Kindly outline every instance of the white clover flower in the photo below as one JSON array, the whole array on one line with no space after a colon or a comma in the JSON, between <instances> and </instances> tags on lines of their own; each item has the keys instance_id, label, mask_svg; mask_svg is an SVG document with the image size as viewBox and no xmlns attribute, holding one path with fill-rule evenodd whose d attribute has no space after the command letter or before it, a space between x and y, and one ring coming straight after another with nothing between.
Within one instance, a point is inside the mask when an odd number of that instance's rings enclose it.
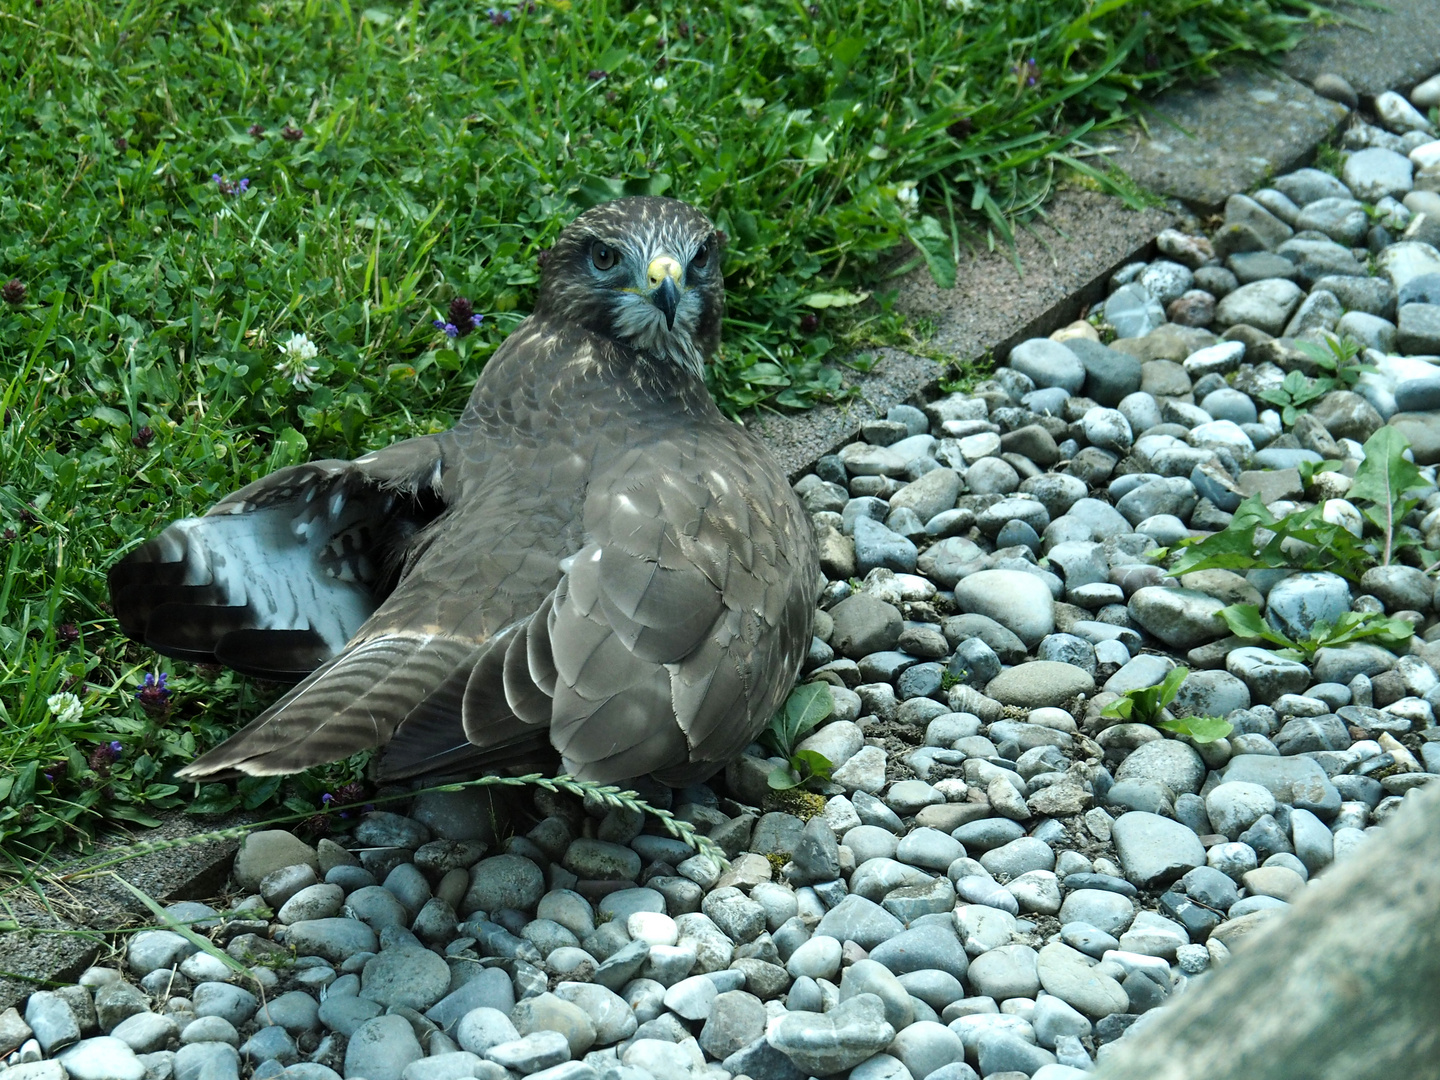
<instances>
[{"instance_id":1,"label":"white clover flower","mask_svg":"<svg viewBox=\"0 0 1440 1080\"><path fill-rule=\"evenodd\" d=\"M668 80L663 76L657 76L650 80L649 86L652 91L659 92L666 90L668 87Z\"/></svg>"},{"instance_id":2,"label":"white clover flower","mask_svg":"<svg viewBox=\"0 0 1440 1080\"><path fill-rule=\"evenodd\" d=\"M908 216L917 211L919 206L919 197L916 183L907 181L900 184L896 191L895 198L900 205L904 214Z\"/></svg>"},{"instance_id":3,"label":"white clover flower","mask_svg":"<svg viewBox=\"0 0 1440 1080\"><path fill-rule=\"evenodd\" d=\"M47 699L47 706L51 715L56 717L60 723L65 724L79 720L84 711L81 701L74 693L63 692L50 695Z\"/></svg>"},{"instance_id":4,"label":"white clover flower","mask_svg":"<svg viewBox=\"0 0 1440 1080\"><path fill-rule=\"evenodd\" d=\"M274 367L275 371L289 380L296 389L309 389L315 385L312 377L319 371L318 366L308 362L318 356L318 347L303 333L292 333L291 337L279 347L282 358Z\"/></svg>"}]
</instances>

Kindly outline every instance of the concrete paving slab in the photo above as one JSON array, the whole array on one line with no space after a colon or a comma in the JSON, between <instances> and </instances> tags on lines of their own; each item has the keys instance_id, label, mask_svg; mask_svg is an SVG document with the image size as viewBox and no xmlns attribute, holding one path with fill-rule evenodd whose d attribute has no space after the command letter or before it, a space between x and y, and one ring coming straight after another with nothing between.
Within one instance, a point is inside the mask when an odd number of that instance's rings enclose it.
<instances>
[{"instance_id":1,"label":"concrete paving slab","mask_svg":"<svg viewBox=\"0 0 1440 1080\"><path fill-rule=\"evenodd\" d=\"M1154 101L1146 114L1148 132L1138 124L1121 129L1121 134L1107 141L1116 151L1107 160L1148 190L1180 199L1203 213L1217 210L1230 194L1250 189L1270 174L1287 172L1310 161L1315 145L1329 136L1349 113L1344 106L1319 97L1309 87L1282 73L1237 69L1205 85L1169 90Z\"/></svg>"},{"instance_id":2,"label":"concrete paving slab","mask_svg":"<svg viewBox=\"0 0 1440 1080\"><path fill-rule=\"evenodd\" d=\"M1042 336L1078 317L1082 308L1102 298L1109 275L1122 264L1149 256L1154 235L1174 222L1172 213L1158 209L1130 210L1117 199L1082 190L1064 190L1046 208L1046 219L1019 233L1016 248L1019 270L1008 251L980 252L961 263L954 289L939 290L923 268L900 278L899 308L910 316L929 316L937 326L926 350L957 360L971 360L988 354L1001 363L1014 345L1033 336ZM817 458L854 439L862 423L901 402L917 402L933 392L945 365L894 349L883 349L872 372L852 380L859 394L851 400L793 415L751 414L745 422L764 439L793 480L809 470Z\"/></svg>"},{"instance_id":3,"label":"concrete paving slab","mask_svg":"<svg viewBox=\"0 0 1440 1080\"><path fill-rule=\"evenodd\" d=\"M1383 10L1344 2L1333 5L1338 14L1361 25L1341 25L1317 30L1283 60L1281 68L1292 77L1308 83L1323 72L1342 75L1362 97L1372 97L1395 87L1407 89L1440 70L1440 0L1384 0Z\"/></svg>"},{"instance_id":4,"label":"concrete paving slab","mask_svg":"<svg viewBox=\"0 0 1440 1080\"><path fill-rule=\"evenodd\" d=\"M155 923L154 915L109 875L68 882L53 882L54 877L122 853L138 838L148 842L181 838L247 823L248 819L235 814L218 821L204 821L175 812L164 818L161 825L134 838L116 837L100 845L93 857L44 867L48 880L40 893L22 886L6 893L7 917L12 916L20 928L0 934L0 1011L21 1001L34 990L55 982L71 982L90 965L103 961L109 947L103 931ZM121 863L112 869L161 904L187 899L209 900L222 893L238 841L230 840L180 846Z\"/></svg>"}]
</instances>

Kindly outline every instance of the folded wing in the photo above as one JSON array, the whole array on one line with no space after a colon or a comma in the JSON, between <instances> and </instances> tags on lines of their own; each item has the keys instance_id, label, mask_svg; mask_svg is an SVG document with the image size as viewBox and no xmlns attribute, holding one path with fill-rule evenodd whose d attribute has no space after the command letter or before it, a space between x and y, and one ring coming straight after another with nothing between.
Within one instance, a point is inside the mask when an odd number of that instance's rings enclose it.
<instances>
[{"instance_id":1,"label":"folded wing","mask_svg":"<svg viewBox=\"0 0 1440 1080\"><path fill-rule=\"evenodd\" d=\"M527 723L545 726L570 773L606 782L653 772L665 782L682 783L710 775L751 741L790 687L809 642L816 572L811 529L784 480L766 467L745 440L718 448L704 438L676 438L630 450L592 482L584 509L585 543L565 564L558 587L508 644L499 687L510 714ZM492 674L478 667L469 679L464 706L465 731L473 743L482 740L498 698Z\"/></svg>"}]
</instances>

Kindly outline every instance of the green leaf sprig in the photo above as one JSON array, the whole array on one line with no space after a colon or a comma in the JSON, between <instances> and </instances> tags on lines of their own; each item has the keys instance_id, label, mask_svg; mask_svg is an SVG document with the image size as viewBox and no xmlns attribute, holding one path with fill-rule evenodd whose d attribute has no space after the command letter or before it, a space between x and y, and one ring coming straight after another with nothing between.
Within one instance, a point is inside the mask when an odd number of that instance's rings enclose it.
<instances>
[{"instance_id":1,"label":"green leaf sprig","mask_svg":"<svg viewBox=\"0 0 1440 1080\"><path fill-rule=\"evenodd\" d=\"M831 762L817 751L797 750L798 744L833 712L833 698L826 683L816 682L797 686L788 697L784 705L775 715L758 741L773 754L786 759L788 765L775 767L767 777L768 786L777 790L787 790L813 781L826 781L830 779Z\"/></svg>"},{"instance_id":2,"label":"green leaf sprig","mask_svg":"<svg viewBox=\"0 0 1440 1080\"><path fill-rule=\"evenodd\" d=\"M1366 639L1389 649L1402 645L1413 636L1414 626L1405 620L1386 616L1377 612L1346 612L1333 621L1322 620L1316 623L1308 635L1298 640L1293 640L1270 625L1254 604L1235 604L1222 609L1220 613L1232 633L1241 638L1266 641L1279 647L1277 654L1288 659L1300 660L1308 663L1321 648L1336 648Z\"/></svg>"},{"instance_id":3,"label":"green leaf sprig","mask_svg":"<svg viewBox=\"0 0 1440 1080\"><path fill-rule=\"evenodd\" d=\"M1175 698L1181 686L1190 673L1188 668L1179 666L1170 670L1160 684L1128 691L1102 709L1101 716L1148 724L1188 738L1199 744L1210 743L1229 735L1234 728L1227 720L1215 717L1170 717L1163 711Z\"/></svg>"}]
</instances>

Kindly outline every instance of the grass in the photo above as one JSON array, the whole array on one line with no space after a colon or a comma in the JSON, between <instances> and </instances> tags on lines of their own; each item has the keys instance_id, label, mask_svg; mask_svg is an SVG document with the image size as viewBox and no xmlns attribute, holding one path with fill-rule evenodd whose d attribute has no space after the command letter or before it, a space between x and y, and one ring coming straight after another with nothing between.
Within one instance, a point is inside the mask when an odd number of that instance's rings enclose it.
<instances>
[{"instance_id":1,"label":"grass","mask_svg":"<svg viewBox=\"0 0 1440 1080\"><path fill-rule=\"evenodd\" d=\"M279 466L314 456L346 456L449 424L488 356L528 309L538 277L536 257L578 208L623 192L669 193L703 206L730 236L724 262L731 301L725 352L710 374L722 408L800 408L846 392L833 358L859 343L898 340L906 330L888 303L856 305L907 240L940 283L950 281L963 243L1003 243L1065 173L1102 178L1085 136L1123 117L1137 92L1209 70L1224 56L1265 57L1289 46L1315 9L1300 0L987 0L789 3L543 2L489 12L473 4L281 0L227 4L37 0L0 11L0 282L13 280L0 314L0 841L26 855L91 835L106 819L146 824L159 809L221 810L231 805L313 807L319 791L357 776L358 762L290 782L179 790L168 771L257 710L275 692L225 673L174 665L167 700L134 696L154 658L121 640L105 607L104 568L156 528ZM299 331L318 343L313 382L276 371L280 344ZM487 317L476 332L450 340L431 324L459 296Z\"/></svg>"}]
</instances>

